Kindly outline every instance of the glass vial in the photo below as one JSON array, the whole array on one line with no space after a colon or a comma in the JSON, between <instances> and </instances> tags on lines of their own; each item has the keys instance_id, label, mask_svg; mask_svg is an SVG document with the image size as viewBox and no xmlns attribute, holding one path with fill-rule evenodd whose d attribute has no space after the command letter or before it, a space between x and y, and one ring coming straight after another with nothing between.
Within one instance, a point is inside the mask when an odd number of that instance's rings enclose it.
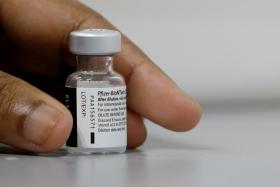
<instances>
[{"instance_id":1,"label":"glass vial","mask_svg":"<svg viewBox=\"0 0 280 187\"><path fill-rule=\"evenodd\" d=\"M126 107L126 87L124 78L119 74L113 70L113 55L121 50L121 36L118 31L102 29L87 29L85 30L75 31L70 34L70 51L76 55L77 63L77 71L69 75L66 81L66 87L65 102L72 114L73 118L73 128L66 144L70 153L122 153L126 150L127 140L127 131L126 118L127 114Z\"/></svg>"}]
</instances>

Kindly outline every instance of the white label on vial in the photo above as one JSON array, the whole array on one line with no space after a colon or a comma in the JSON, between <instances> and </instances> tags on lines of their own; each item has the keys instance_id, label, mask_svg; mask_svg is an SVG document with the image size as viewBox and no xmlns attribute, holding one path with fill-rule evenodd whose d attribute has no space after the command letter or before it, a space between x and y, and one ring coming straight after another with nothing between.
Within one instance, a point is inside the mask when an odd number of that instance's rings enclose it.
<instances>
[{"instance_id":1,"label":"white label on vial","mask_svg":"<svg viewBox=\"0 0 280 187\"><path fill-rule=\"evenodd\" d=\"M76 88L77 108L76 107L77 115L77 130L76 128L77 136L77 147L86 148L106 148L126 146L127 144L127 123L126 116L127 118L126 103L126 89L125 85L120 87L100 88L81 88L83 87Z\"/></svg>"}]
</instances>

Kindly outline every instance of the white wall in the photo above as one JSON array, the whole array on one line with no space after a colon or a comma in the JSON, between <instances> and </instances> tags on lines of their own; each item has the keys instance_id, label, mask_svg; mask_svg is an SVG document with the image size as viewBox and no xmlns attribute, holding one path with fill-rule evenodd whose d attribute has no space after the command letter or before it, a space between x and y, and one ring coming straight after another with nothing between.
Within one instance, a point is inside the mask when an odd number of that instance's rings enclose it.
<instances>
[{"instance_id":1,"label":"white wall","mask_svg":"<svg viewBox=\"0 0 280 187\"><path fill-rule=\"evenodd\" d=\"M133 40L164 70L182 87L199 100L206 103L211 102L247 100L251 101L264 100L280 101L280 0L262 0L174 0L170 1L150 0L82 0L87 4L104 15Z\"/></svg>"}]
</instances>

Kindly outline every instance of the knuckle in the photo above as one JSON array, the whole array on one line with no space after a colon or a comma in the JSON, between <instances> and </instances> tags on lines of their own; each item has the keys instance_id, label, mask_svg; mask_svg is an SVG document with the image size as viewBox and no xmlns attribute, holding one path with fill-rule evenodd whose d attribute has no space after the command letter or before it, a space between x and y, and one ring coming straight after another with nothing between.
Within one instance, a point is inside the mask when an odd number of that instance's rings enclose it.
<instances>
[{"instance_id":1,"label":"knuckle","mask_svg":"<svg viewBox=\"0 0 280 187\"><path fill-rule=\"evenodd\" d=\"M21 94L22 87L23 85L21 80L6 73L0 71L0 118L1 122L3 122L13 115L18 102L19 96L19 94Z\"/></svg>"}]
</instances>

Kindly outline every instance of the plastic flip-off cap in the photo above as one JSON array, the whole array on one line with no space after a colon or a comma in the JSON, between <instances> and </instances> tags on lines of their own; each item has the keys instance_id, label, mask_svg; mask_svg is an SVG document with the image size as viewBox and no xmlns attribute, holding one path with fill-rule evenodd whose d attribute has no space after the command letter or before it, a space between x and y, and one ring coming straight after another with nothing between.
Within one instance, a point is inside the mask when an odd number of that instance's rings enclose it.
<instances>
[{"instance_id":1,"label":"plastic flip-off cap","mask_svg":"<svg viewBox=\"0 0 280 187\"><path fill-rule=\"evenodd\" d=\"M121 36L120 32L114 30L102 29L86 29L84 30L80 30L71 32L70 35L70 50L73 54L82 55L111 55L121 50Z\"/></svg>"}]
</instances>

